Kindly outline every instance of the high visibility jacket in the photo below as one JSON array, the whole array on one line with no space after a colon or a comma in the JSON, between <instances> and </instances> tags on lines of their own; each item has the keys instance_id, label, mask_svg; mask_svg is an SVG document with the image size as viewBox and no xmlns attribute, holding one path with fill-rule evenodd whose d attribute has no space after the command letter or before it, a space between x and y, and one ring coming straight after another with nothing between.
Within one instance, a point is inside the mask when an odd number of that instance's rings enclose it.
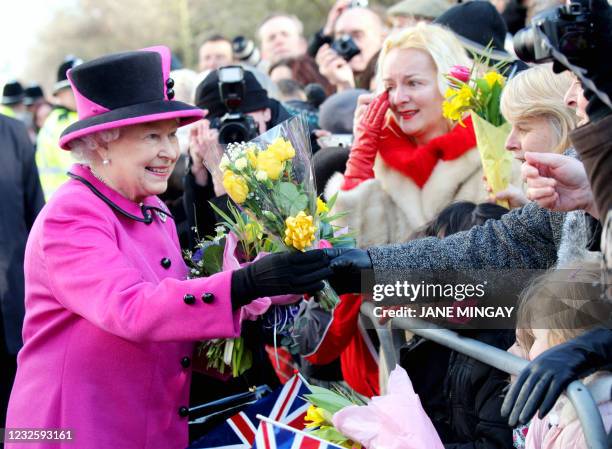
<instances>
[{"instance_id":1,"label":"high visibility jacket","mask_svg":"<svg viewBox=\"0 0 612 449\"><path fill-rule=\"evenodd\" d=\"M16 118L16 116L13 110L7 106L3 105L0 105L0 114L13 118Z\"/></svg>"},{"instance_id":2,"label":"high visibility jacket","mask_svg":"<svg viewBox=\"0 0 612 449\"><path fill-rule=\"evenodd\" d=\"M73 123L78 119L76 112L60 107L53 110L46 120L38 135L37 140L36 162L38 167L42 187L44 192L45 198L48 201L51 196L63 183L69 179L66 173L75 161L70 152L59 148L59 138L64 129Z\"/></svg>"}]
</instances>

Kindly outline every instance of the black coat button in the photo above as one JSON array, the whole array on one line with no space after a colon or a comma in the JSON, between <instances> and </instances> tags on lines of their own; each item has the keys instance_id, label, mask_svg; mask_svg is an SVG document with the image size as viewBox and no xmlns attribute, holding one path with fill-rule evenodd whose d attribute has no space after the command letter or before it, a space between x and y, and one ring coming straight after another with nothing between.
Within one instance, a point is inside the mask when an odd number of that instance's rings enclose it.
<instances>
[{"instance_id":1,"label":"black coat button","mask_svg":"<svg viewBox=\"0 0 612 449\"><path fill-rule=\"evenodd\" d=\"M181 365L183 368L187 368L190 366L191 362L190 358L186 356L181 359Z\"/></svg>"},{"instance_id":2,"label":"black coat button","mask_svg":"<svg viewBox=\"0 0 612 449\"><path fill-rule=\"evenodd\" d=\"M174 80L172 78L168 78L166 81L166 85L168 89L170 89L174 87Z\"/></svg>"},{"instance_id":3,"label":"black coat button","mask_svg":"<svg viewBox=\"0 0 612 449\"><path fill-rule=\"evenodd\" d=\"M171 264L171 260L169 258L165 257L160 261L161 266L166 269L170 268Z\"/></svg>"},{"instance_id":4,"label":"black coat button","mask_svg":"<svg viewBox=\"0 0 612 449\"><path fill-rule=\"evenodd\" d=\"M183 406L179 408L178 412L179 416L183 417L187 417L189 413L188 408L184 406Z\"/></svg>"},{"instance_id":5,"label":"black coat button","mask_svg":"<svg viewBox=\"0 0 612 449\"><path fill-rule=\"evenodd\" d=\"M204 293L201 298L203 302L207 304L211 304L212 303L214 299L214 295L211 293Z\"/></svg>"},{"instance_id":6,"label":"black coat button","mask_svg":"<svg viewBox=\"0 0 612 449\"><path fill-rule=\"evenodd\" d=\"M166 93L168 100L172 100L174 98L175 94L174 90L172 89L168 89Z\"/></svg>"},{"instance_id":7,"label":"black coat button","mask_svg":"<svg viewBox=\"0 0 612 449\"><path fill-rule=\"evenodd\" d=\"M190 305L194 304L196 299L194 295L190 294L185 294L183 299L186 304Z\"/></svg>"}]
</instances>

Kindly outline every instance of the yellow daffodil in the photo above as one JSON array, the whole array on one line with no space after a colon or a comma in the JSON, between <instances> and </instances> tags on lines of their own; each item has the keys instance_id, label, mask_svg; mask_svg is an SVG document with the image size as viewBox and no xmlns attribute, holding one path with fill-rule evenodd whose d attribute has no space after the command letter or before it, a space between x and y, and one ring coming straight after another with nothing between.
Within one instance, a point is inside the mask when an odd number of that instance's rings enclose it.
<instances>
[{"instance_id":1,"label":"yellow daffodil","mask_svg":"<svg viewBox=\"0 0 612 449\"><path fill-rule=\"evenodd\" d=\"M311 406L307 409L307 413L304 419L306 423L305 428L317 428L322 426L326 421L323 413L323 409L313 406L315 405L309 405Z\"/></svg>"},{"instance_id":2,"label":"yellow daffodil","mask_svg":"<svg viewBox=\"0 0 612 449\"><path fill-rule=\"evenodd\" d=\"M286 140L280 137L275 139L273 143L268 146L267 150L276 155L281 161L285 161L291 159L295 156L295 150L292 145L290 141Z\"/></svg>"},{"instance_id":3,"label":"yellow daffodil","mask_svg":"<svg viewBox=\"0 0 612 449\"><path fill-rule=\"evenodd\" d=\"M493 87L493 86L496 82L502 87L504 86L505 78L500 74L496 72L492 71L486 73L483 77L483 78L487 83L489 87Z\"/></svg>"},{"instance_id":4,"label":"yellow daffodil","mask_svg":"<svg viewBox=\"0 0 612 449\"><path fill-rule=\"evenodd\" d=\"M228 194L235 202L239 204L243 203L246 199L249 191L246 181L242 176L237 175L230 170L226 170L223 174L223 179L222 183L225 189Z\"/></svg>"},{"instance_id":5,"label":"yellow daffodil","mask_svg":"<svg viewBox=\"0 0 612 449\"><path fill-rule=\"evenodd\" d=\"M445 92L444 95L444 97L448 99L449 98L453 97L457 92L457 90L451 87L448 87Z\"/></svg>"},{"instance_id":6,"label":"yellow daffodil","mask_svg":"<svg viewBox=\"0 0 612 449\"><path fill-rule=\"evenodd\" d=\"M316 208L316 213L320 215L321 214L329 211L329 209L326 203L319 197L317 197Z\"/></svg>"},{"instance_id":7,"label":"yellow daffodil","mask_svg":"<svg viewBox=\"0 0 612 449\"><path fill-rule=\"evenodd\" d=\"M471 107L474 96L473 90L468 85L463 85L460 89L456 90L448 89L445 93L446 100L443 103L442 108L443 116L453 121L457 121L462 124L462 117Z\"/></svg>"},{"instance_id":8,"label":"yellow daffodil","mask_svg":"<svg viewBox=\"0 0 612 449\"><path fill-rule=\"evenodd\" d=\"M316 229L313 223L313 217L304 213L302 210L294 217L288 217L285 221L286 226L284 243L301 251L310 246L315 239L315 233Z\"/></svg>"},{"instance_id":9,"label":"yellow daffodil","mask_svg":"<svg viewBox=\"0 0 612 449\"><path fill-rule=\"evenodd\" d=\"M264 171L271 180L277 180L280 176L284 167L284 163L275 153L268 150L258 152L257 157L257 162L256 166L257 170Z\"/></svg>"}]
</instances>

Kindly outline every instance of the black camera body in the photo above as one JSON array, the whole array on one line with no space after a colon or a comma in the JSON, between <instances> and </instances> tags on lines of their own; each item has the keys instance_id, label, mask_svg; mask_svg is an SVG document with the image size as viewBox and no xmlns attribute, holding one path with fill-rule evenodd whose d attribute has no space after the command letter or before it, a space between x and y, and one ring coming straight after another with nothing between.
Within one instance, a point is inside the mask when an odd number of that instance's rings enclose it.
<instances>
[{"instance_id":1,"label":"black camera body","mask_svg":"<svg viewBox=\"0 0 612 449\"><path fill-rule=\"evenodd\" d=\"M226 66L218 69L219 86L220 98L228 110L226 114L219 118L214 118L210 120L210 127L215 128L219 130L219 143L224 144L249 141L259 135L259 129L257 124L251 116L238 111L245 95L244 71L241 66Z\"/></svg>"},{"instance_id":2,"label":"black camera body","mask_svg":"<svg viewBox=\"0 0 612 449\"><path fill-rule=\"evenodd\" d=\"M361 52L351 36L347 34L344 34L332 42L331 48L340 56L348 62L355 56Z\"/></svg>"},{"instance_id":3,"label":"black camera body","mask_svg":"<svg viewBox=\"0 0 612 449\"><path fill-rule=\"evenodd\" d=\"M535 16L531 22L531 26L520 30L515 36L513 41L515 52L520 59L526 62L542 63L554 60L552 48L565 55L572 64L582 66L581 62L587 60L591 55L594 45L595 39L593 38L594 28L591 12L588 5L588 0L572 0L569 4L549 9Z\"/></svg>"}]
</instances>

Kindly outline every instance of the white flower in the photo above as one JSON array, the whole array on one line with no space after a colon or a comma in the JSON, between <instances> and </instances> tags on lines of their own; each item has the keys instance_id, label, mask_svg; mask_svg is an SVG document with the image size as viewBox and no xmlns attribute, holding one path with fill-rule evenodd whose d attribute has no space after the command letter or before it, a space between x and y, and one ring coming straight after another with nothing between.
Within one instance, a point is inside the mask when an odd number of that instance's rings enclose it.
<instances>
[{"instance_id":1,"label":"white flower","mask_svg":"<svg viewBox=\"0 0 612 449\"><path fill-rule=\"evenodd\" d=\"M267 173L266 172L262 170L258 170L255 175L257 180L262 181L264 181L268 179Z\"/></svg>"},{"instance_id":2,"label":"white flower","mask_svg":"<svg viewBox=\"0 0 612 449\"><path fill-rule=\"evenodd\" d=\"M220 162L219 167L221 170L225 170L230 165L230 161L226 155L223 155Z\"/></svg>"},{"instance_id":3,"label":"white flower","mask_svg":"<svg viewBox=\"0 0 612 449\"><path fill-rule=\"evenodd\" d=\"M246 159L247 158L241 157L235 161L235 165L238 170L243 170L247 168L248 163Z\"/></svg>"}]
</instances>

